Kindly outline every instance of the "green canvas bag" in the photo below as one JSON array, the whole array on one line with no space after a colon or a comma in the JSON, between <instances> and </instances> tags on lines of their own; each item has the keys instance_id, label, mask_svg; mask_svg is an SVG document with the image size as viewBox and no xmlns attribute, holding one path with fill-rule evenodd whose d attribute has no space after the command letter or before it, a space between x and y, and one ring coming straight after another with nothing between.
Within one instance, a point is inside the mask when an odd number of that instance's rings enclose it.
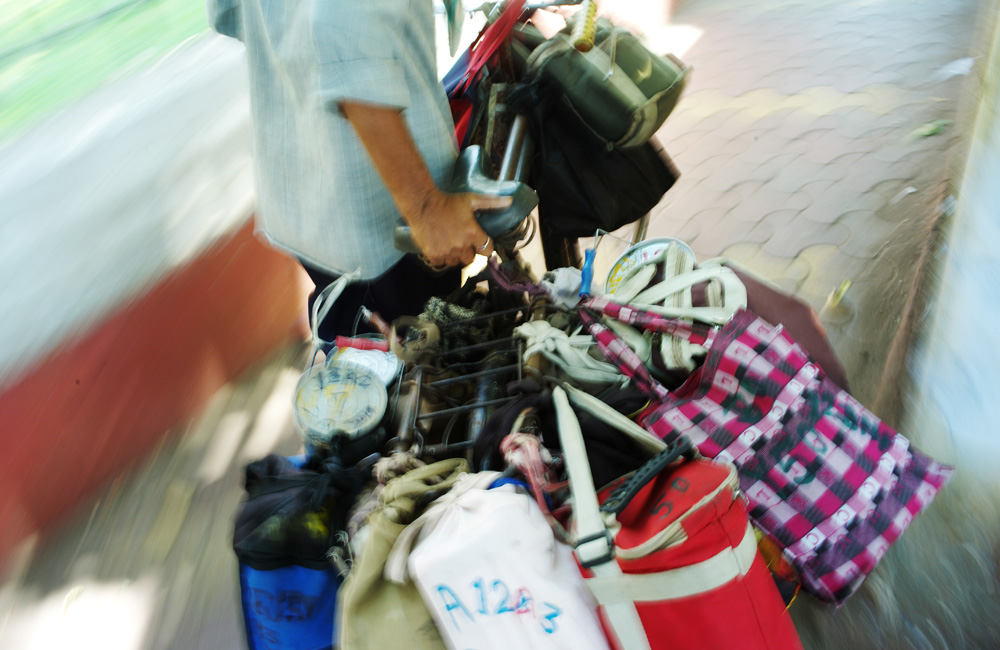
<instances>
[{"instance_id":1,"label":"green canvas bag","mask_svg":"<svg viewBox=\"0 0 1000 650\"><path fill-rule=\"evenodd\" d=\"M369 517L363 532L363 541L352 568L341 588L338 597L337 626L340 650L384 650L388 648L411 648L419 650L444 650L445 644L415 584L411 582L403 585L388 581L382 577L386 561L396 540L407 525L416 519L437 496L451 488L462 474L469 470L465 459L448 459L414 469L388 482L380 493L378 507Z\"/></svg>"},{"instance_id":2,"label":"green canvas bag","mask_svg":"<svg viewBox=\"0 0 1000 650\"><path fill-rule=\"evenodd\" d=\"M648 141L676 106L685 85L689 69L673 55L659 56L649 51L634 35L602 18L598 20L594 47L585 53L575 49L566 30L557 34L535 48L527 60L528 75L551 80L560 88L565 99L584 125L614 148L636 147Z\"/></svg>"}]
</instances>

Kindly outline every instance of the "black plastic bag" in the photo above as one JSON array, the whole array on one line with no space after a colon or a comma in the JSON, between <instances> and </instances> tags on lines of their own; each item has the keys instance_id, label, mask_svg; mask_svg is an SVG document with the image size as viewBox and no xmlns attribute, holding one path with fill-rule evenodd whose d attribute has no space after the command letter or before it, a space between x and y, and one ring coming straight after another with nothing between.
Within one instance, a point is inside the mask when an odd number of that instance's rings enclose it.
<instances>
[{"instance_id":1,"label":"black plastic bag","mask_svg":"<svg viewBox=\"0 0 1000 650\"><path fill-rule=\"evenodd\" d=\"M540 226L547 235L558 237L590 237L599 229L613 231L637 220L652 209L677 180L679 174L667 155L650 142L627 149L612 149L583 125L553 85L544 80L535 80L513 91L507 103L528 118L535 143L535 157L532 162L530 184L538 192Z\"/></svg>"},{"instance_id":2,"label":"black plastic bag","mask_svg":"<svg viewBox=\"0 0 1000 650\"><path fill-rule=\"evenodd\" d=\"M363 484L363 475L354 467L343 467L336 458L321 459L309 456L303 464L275 454L249 464L246 468L245 483L247 498L239 508L234 529L233 548L239 560L261 570L296 565L322 569L329 565L327 557L335 533L344 528L346 512Z\"/></svg>"}]
</instances>

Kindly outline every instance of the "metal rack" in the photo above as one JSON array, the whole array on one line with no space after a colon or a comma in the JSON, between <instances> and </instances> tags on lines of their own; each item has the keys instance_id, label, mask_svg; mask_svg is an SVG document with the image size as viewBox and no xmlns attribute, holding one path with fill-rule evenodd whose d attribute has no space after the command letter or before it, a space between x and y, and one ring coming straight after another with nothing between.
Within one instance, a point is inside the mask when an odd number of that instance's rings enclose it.
<instances>
[{"instance_id":1,"label":"metal rack","mask_svg":"<svg viewBox=\"0 0 1000 650\"><path fill-rule=\"evenodd\" d=\"M506 394L506 384L524 379L528 373L523 362L524 342L516 337L506 337L443 351L435 359L447 364L446 368L419 363L400 381L393 399L397 426L388 448L390 452L408 451L416 447L421 454L438 458L453 457L470 453L478 435L494 410L517 398ZM524 305L445 324L441 328L457 327L493 318L523 314L527 315L539 309L559 309L550 304L534 301ZM421 430L441 421L445 422L439 440L429 444ZM429 410L423 409L424 397L440 397L444 408ZM427 381L428 374L456 373L449 376ZM456 386L464 387L461 398L450 397ZM459 425L464 434L455 439ZM447 363L449 359L458 359L453 363Z\"/></svg>"}]
</instances>

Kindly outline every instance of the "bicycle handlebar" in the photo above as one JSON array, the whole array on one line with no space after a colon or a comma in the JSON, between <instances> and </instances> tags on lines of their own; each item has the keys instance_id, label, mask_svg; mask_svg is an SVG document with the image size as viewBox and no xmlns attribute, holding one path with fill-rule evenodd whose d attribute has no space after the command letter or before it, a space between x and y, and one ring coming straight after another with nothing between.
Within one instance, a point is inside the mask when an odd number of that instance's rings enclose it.
<instances>
[{"instance_id":1,"label":"bicycle handlebar","mask_svg":"<svg viewBox=\"0 0 1000 650\"><path fill-rule=\"evenodd\" d=\"M497 244L509 234L517 231L533 209L538 205L538 197L535 191L519 180L496 180L489 177L484 170L485 160L479 146L473 145L464 149L456 161L451 181L445 189L453 193L474 193L504 197L508 196L512 199L510 207L500 210L486 210L476 212L476 219L481 227ZM393 231L394 247L405 252L414 253L420 252L413 241L410 227L401 221Z\"/></svg>"}]
</instances>

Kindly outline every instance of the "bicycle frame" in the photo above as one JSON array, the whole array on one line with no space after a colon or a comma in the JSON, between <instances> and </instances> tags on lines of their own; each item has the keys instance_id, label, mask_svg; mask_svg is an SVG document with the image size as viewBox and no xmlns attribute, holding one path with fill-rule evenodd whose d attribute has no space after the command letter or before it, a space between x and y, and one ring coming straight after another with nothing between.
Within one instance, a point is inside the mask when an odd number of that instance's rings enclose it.
<instances>
[{"instance_id":1,"label":"bicycle frame","mask_svg":"<svg viewBox=\"0 0 1000 650\"><path fill-rule=\"evenodd\" d=\"M534 152L534 145L527 119L524 115L517 114L513 120L504 150L504 154L498 174L498 179L526 182L530 172L531 159ZM631 241L633 245L643 241L647 234L650 214L646 213L634 223ZM509 254L505 251L497 251L503 261L507 261ZM516 258L516 251L514 251L512 258Z\"/></svg>"},{"instance_id":2,"label":"bicycle frame","mask_svg":"<svg viewBox=\"0 0 1000 650\"><path fill-rule=\"evenodd\" d=\"M503 156L496 180L528 183L534 146L527 117L517 114L512 121L503 146ZM576 238L560 238L548 239L544 231L538 227L537 222L533 222L539 234L547 266L580 266L583 261ZM496 249L502 261L515 261L529 276L533 276L528 267L520 258L518 252L526 242L523 238L505 246L497 245ZM496 20L504 6L503 2L486 2L470 12L483 12L487 17L487 24ZM526 3L523 10L530 11L555 6L581 5L580 0L552 0L547 2ZM635 221L632 237L633 244L643 240L647 234L649 213ZM526 225L514 237L522 237L531 229ZM499 115L499 105L490 117L490 121ZM461 4L452 7L453 12L462 12Z\"/></svg>"}]
</instances>

